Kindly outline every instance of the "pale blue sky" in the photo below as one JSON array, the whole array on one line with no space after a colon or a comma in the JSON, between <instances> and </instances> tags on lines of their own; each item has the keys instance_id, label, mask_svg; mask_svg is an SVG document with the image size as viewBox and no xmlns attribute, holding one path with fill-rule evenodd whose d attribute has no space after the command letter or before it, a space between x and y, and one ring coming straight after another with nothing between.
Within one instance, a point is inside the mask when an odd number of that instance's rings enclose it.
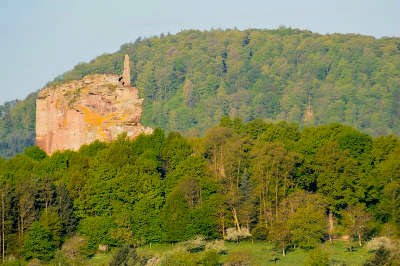
<instances>
[{"instance_id":1,"label":"pale blue sky","mask_svg":"<svg viewBox=\"0 0 400 266\"><path fill-rule=\"evenodd\" d=\"M0 103L17 98L22 99L29 93L39 89L58 75L73 68L78 62L86 62L103 53L110 53L118 50L121 44L133 41L139 37L147 37L169 32L176 33L183 29L240 28L276 28L282 25L295 28L306 29L321 33L357 33L376 36L400 36L400 0L394 0L223 0L141 0L25 0L0 0Z\"/></svg>"}]
</instances>

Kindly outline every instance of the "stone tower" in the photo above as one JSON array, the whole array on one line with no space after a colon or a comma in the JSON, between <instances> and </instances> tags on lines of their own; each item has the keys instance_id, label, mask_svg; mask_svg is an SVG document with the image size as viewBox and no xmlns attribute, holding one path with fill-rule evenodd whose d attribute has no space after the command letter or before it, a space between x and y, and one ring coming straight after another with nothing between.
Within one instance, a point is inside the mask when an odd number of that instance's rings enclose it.
<instances>
[{"instance_id":1,"label":"stone tower","mask_svg":"<svg viewBox=\"0 0 400 266\"><path fill-rule=\"evenodd\" d=\"M124 68L122 76L122 81L123 86L130 87L131 83L130 78L130 70L129 59L129 55L127 54L125 54L124 63Z\"/></svg>"}]
</instances>

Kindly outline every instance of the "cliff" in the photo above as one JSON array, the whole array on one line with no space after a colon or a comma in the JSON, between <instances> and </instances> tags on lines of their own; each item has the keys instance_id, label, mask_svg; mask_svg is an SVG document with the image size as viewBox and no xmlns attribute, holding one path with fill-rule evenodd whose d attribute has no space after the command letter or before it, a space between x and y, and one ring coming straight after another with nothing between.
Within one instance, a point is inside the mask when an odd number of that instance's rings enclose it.
<instances>
[{"instance_id":1,"label":"cliff","mask_svg":"<svg viewBox=\"0 0 400 266\"><path fill-rule=\"evenodd\" d=\"M75 150L79 149L81 145L90 143L96 140L106 141L110 141L114 139L120 134L125 132L132 138L142 133L151 133L152 129L141 125L140 121L142 110L142 101L144 100L139 98L138 89L130 86L130 80L124 81L127 77L125 71L123 77L111 74L101 74L89 75L80 80L70 81L54 87L50 87L42 89L38 96L36 104L36 144L48 154L52 154L55 150Z\"/></svg>"}]
</instances>

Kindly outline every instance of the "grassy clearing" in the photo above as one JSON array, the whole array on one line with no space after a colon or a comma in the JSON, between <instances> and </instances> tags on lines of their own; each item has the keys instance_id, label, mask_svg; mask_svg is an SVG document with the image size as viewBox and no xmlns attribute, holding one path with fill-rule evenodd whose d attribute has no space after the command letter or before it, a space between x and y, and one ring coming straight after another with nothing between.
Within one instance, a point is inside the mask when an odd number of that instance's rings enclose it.
<instances>
[{"instance_id":1,"label":"grassy clearing","mask_svg":"<svg viewBox=\"0 0 400 266\"><path fill-rule=\"evenodd\" d=\"M307 251L301 249L289 250L284 258L280 251L274 249L273 245L269 243L260 241L252 243L251 241L244 241L239 243L225 242L227 254L221 255L221 263L225 262L228 258L229 254L235 251L244 251L250 253L253 258L254 265L303 265L308 256ZM333 265L340 265L344 263L349 266L352 265L362 265L370 255L365 247L358 248L357 246L353 252L348 252L346 248L349 244L343 241L334 241L332 244L328 242L321 246L322 249L329 253ZM177 244L156 244L148 245L138 248L138 253L142 255L162 257L180 251L184 250L182 244ZM95 255L90 261L90 265L107 265L112 256L112 253ZM278 254L279 259L275 264L273 260L274 254Z\"/></svg>"},{"instance_id":2,"label":"grassy clearing","mask_svg":"<svg viewBox=\"0 0 400 266\"><path fill-rule=\"evenodd\" d=\"M108 252L110 253L102 254L97 254L90 259L89 261L89 265L99 265L97 266L105 265L109 265L109 261L110 262L113 255L113 252Z\"/></svg>"}]
</instances>

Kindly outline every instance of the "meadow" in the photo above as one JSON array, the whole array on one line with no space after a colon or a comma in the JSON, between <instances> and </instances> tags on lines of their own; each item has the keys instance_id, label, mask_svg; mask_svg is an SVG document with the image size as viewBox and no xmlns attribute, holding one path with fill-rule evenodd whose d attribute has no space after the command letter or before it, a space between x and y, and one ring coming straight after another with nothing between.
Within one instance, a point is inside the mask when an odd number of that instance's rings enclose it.
<instances>
[{"instance_id":1,"label":"meadow","mask_svg":"<svg viewBox=\"0 0 400 266\"><path fill-rule=\"evenodd\" d=\"M285 257L269 243L264 241L243 241L238 243L225 241L225 251L220 256L219 261L221 264L225 263L232 252L248 253L252 261L250 265L280 265L284 266L295 265L304 265L308 257L308 251L301 249L295 249L289 250ZM362 265L371 255L365 247L355 247L353 251L349 252L347 248L351 243L339 240L336 240L331 243L327 242L319 246L322 250L329 254L331 265ZM184 251L184 243L178 243L176 244L156 244L143 246L138 249L138 254L144 256L163 258ZM112 251L106 254L96 254L89 262L90 265L108 265L113 255ZM193 256L201 257L205 251L195 253L189 253ZM173 263L165 263L165 259L163 265L173 265ZM279 258L275 262L275 257Z\"/></svg>"}]
</instances>

